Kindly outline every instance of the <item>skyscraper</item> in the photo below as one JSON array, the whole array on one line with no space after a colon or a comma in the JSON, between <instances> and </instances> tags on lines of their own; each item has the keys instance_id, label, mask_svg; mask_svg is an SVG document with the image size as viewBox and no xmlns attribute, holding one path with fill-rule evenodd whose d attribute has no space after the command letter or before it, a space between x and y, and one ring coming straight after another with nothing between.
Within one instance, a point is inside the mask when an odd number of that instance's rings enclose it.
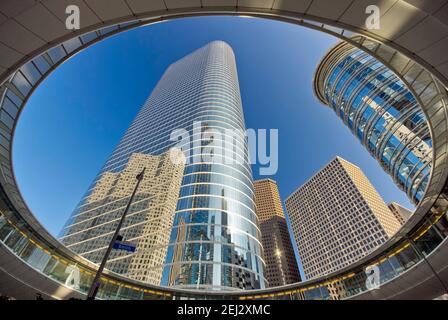
<instances>
[{"instance_id":1,"label":"skyscraper","mask_svg":"<svg viewBox=\"0 0 448 320\"><path fill-rule=\"evenodd\" d=\"M351 264L366 255L384 242L397 232L401 225L392 213L376 190L364 174L358 167L339 157L337 157L317 173L288 197L285 202L305 275L307 279L318 277L335 271Z\"/></svg>"},{"instance_id":2,"label":"skyscraper","mask_svg":"<svg viewBox=\"0 0 448 320\"><path fill-rule=\"evenodd\" d=\"M289 232L283 210L281 200L276 182L270 179L254 180L256 210L259 220L266 265L265 276L268 282L269 287L279 286L298 282L301 280Z\"/></svg>"},{"instance_id":3,"label":"skyscraper","mask_svg":"<svg viewBox=\"0 0 448 320\"><path fill-rule=\"evenodd\" d=\"M221 41L213 41L169 66L121 140L64 228L61 239L75 251L81 253L94 250L99 254L91 260L97 262L104 247L92 241L92 229L107 240L106 228L95 221L102 212L94 207L88 217L92 222L89 230L78 230L84 239L82 245L72 236L74 225L82 222L86 218L85 208L105 174L121 172L135 153L147 155L162 155L175 145L185 152L186 162L169 238L164 245L166 249L159 285L215 290L264 288L264 282L261 238L255 213L253 181L244 134L245 126L234 53L229 45ZM221 148L226 157L240 160L234 164L197 156L197 152L207 154L213 139L204 133L211 129L220 131L227 138L227 130L232 130L237 137L231 137L235 143L230 147L226 145ZM172 134L179 130L189 133L187 137L178 141L178 136ZM113 225L111 218L103 218L103 225ZM105 205L115 209L106 199Z\"/></svg>"},{"instance_id":4,"label":"skyscraper","mask_svg":"<svg viewBox=\"0 0 448 320\"><path fill-rule=\"evenodd\" d=\"M139 153L133 153L125 167L120 172L105 171L100 177L88 196L71 219L66 235L61 238L62 242L69 248L84 257L95 262L101 261L123 211L132 193L136 183L135 177L145 168L145 174L130 208L125 222L120 232L125 241L129 241L136 245L137 249L136 253L114 250L111 255L106 266L110 270L126 275L130 278L152 284L160 284L170 233L173 226L174 216L184 169L184 163L172 163L169 151L162 155L156 156ZM183 157L182 151L173 149L172 152L177 152Z\"/></svg>"},{"instance_id":5,"label":"skyscraper","mask_svg":"<svg viewBox=\"0 0 448 320\"><path fill-rule=\"evenodd\" d=\"M318 98L325 104L331 107L352 132L393 178L397 185L405 191L410 199L416 203L420 201L427 187L431 170L432 156L432 142L428 125L423 111L414 95L400 78L396 75L385 65L367 53L346 42L342 42L336 46L324 57L317 70L314 81L314 89Z\"/></svg>"},{"instance_id":6,"label":"skyscraper","mask_svg":"<svg viewBox=\"0 0 448 320\"><path fill-rule=\"evenodd\" d=\"M395 202L392 202L388 204L388 207L400 223L402 225L412 216L413 212L410 210Z\"/></svg>"}]
</instances>

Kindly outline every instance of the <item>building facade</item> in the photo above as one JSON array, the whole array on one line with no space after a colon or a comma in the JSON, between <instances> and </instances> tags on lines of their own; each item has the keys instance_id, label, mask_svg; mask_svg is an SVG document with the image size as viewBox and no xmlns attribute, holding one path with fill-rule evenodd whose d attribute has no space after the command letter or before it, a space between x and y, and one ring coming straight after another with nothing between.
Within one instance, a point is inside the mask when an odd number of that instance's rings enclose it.
<instances>
[{"instance_id":1,"label":"building facade","mask_svg":"<svg viewBox=\"0 0 448 320\"><path fill-rule=\"evenodd\" d=\"M103 248L90 242L92 232L77 231L84 234L85 244L78 244L77 238L72 236L74 223L82 221L86 204L104 179L105 174L120 172L124 169L134 153L149 155L162 155L175 145L184 151L186 161L172 225L166 245L165 261L162 270L159 285L196 289L218 290L227 289L252 289L263 288L265 284L261 239L255 208L252 174L244 134L245 127L235 59L232 48L223 41L213 41L169 66L97 177L62 232L60 240L77 252L87 251L83 246L93 246L87 250L96 250L100 253L91 260L97 262ZM197 152L206 154L212 139L204 134L209 129L217 130L225 135L227 129L239 134L231 148L223 147L226 158L238 159L238 162L229 164L225 161L214 161L214 158L197 156ZM184 139L173 138L173 131L182 130L189 135ZM92 227L107 238L102 227L95 223ZM92 216L100 215L100 211L94 210Z\"/></svg>"},{"instance_id":2,"label":"building facade","mask_svg":"<svg viewBox=\"0 0 448 320\"><path fill-rule=\"evenodd\" d=\"M404 190L412 201L417 203L421 200L426 188L430 177L432 157L432 142L426 118L417 100L413 94L406 86L388 67L365 52L347 43L340 43L329 52L324 58L317 69L314 81L314 89L318 98L325 104L332 108L337 115L391 176L400 188Z\"/></svg>"},{"instance_id":3,"label":"building facade","mask_svg":"<svg viewBox=\"0 0 448 320\"><path fill-rule=\"evenodd\" d=\"M115 250L111 254L106 267L115 272L126 275L130 278L152 284L159 284L165 260L170 233L173 226L174 216L184 169L184 162L173 163L170 158L170 151L160 156L155 156L139 153L133 153L123 170L119 172L104 171L88 196L80 207L78 212L72 216L67 235L61 238L62 242L69 248L84 257L95 262L101 261L112 236L136 184L136 177L145 167L145 173L127 215L120 234L124 240L135 244L137 249L135 253ZM183 157L182 151L173 149L172 152L177 152Z\"/></svg>"},{"instance_id":4,"label":"building facade","mask_svg":"<svg viewBox=\"0 0 448 320\"><path fill-rule=\"evenodd\" d=\"M407 220L412 216L413 213L414 212L410 210L395 202L392 202L388 204L388 206L391 211L400 223L402 225L404 225Z\"/></svg>"},{"instance_id":5,"label":"building facade","mask_svg":"<svg viewBox=\"0 0 448 320\"><path fill-rule=\"evenodd\" d=\"M337 157L317 173L288 197L285 202L293 233L298 249L304 272L307 280L334 272L360 259L382 244L398 231L401 225L392 213L376 190L364 174L358 167L339 157Z\"/></svg>"},{"instance_id":6,"label":"building facade","mask_svg":"<svg viewBox=\"0 0 448 320\"><path fill-rule=\"evenodd\" d=\"M268 179L254 181L256 210L259 221L266 265L265 274L269 287L280 286L298 282L301 280L294 251L292 244L279 193L277 184L274 180Z\"/></svg>"}]
</instances>

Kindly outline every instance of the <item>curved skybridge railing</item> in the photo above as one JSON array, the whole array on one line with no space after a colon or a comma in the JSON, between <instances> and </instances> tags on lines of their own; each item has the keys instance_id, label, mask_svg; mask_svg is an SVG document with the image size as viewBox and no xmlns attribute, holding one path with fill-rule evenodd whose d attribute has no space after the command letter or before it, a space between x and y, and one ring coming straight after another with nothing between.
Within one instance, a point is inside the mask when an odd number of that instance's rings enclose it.
<instances>
[{"instance_id":1,"label":"curved skybridge railing","mask_svg":"<svg viewBox=\"0 0 448 320\"><path fill-rule=\"evenodd\" d=\"M332 275L301 283L261 290L257 290L230 292L208 292L181 290L147 285L110 273L104 275L101 280L101 284L97 298L102 299L235 299L241 300L260 299L313 300L349 299L369 290L377 289L369 286L369 282L376 279L369 279L369 271L378 268L374 271L379 275L376 284L379 288L391 280L401 275L423 261L423 257L428 255L439 247L448 237L448 218L447 211L433 213L432 217L428 219L408 237L372 259L364 259L346 270ZM0 215L0 240L11 252L24 262L50 279L77 292L81 295L86 295L95 274L95 267L87 261L75 261L66 256L60 254L59 250L53 250L40 244L38 239L32 238L6 217L3 211Z\"/></svg>"}]
</instances>

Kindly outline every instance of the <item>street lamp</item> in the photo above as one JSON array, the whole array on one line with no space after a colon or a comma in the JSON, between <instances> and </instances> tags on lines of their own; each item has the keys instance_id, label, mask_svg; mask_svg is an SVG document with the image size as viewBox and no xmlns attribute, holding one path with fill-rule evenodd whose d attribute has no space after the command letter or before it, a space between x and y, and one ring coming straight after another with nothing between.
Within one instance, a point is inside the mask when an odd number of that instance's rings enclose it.
<instances>
[{"instance_id":1,"label":"street lamp","mask_svg":"<svg viewBox=\"0 0 448 320\"><path fill-rule=\"evenodd\" d=\"M146 168L142 168L144 169L136 176L137 182L134 189L132 194L122 215L121 219L109 244L109 246L105 254L98 270L92 283L88 293L87 300L94 300L98 291L100 284L100 278L101 276L110 254L116 241L123 223L125 219L140 183L143 179Z\"/></svg>"}]
</instances>

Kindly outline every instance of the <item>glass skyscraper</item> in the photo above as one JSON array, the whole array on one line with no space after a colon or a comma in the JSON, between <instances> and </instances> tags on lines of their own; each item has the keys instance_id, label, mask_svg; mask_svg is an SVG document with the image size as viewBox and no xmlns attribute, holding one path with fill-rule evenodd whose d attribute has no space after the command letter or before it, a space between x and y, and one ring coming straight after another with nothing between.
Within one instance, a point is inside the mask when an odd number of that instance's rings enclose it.
<instances>
[{"instance_id":1,"label":"glass skyscraper","mask_svg":"<svg viewBox=\"0 0 448 320\"><path fill-rule=\"evenodd\" d=\"M164 265L153 267L161 270L160 285L213 290L264 288L265 284L261 239L255 208L252 174L248 158L247 144L243 134L245 127L234 52L229 45L221 41L214 41L169 66L160 80L71 217L61 233L61 241L74 251L99 263L115 223L116 216L124 207L113 205L105 198L98 206L87 205L104 174L120 172L126 168L133 154L162 156L174 146L179 146L179 141L173 141L170 137L175 129L187 130L191 138L182 147L187 158L168 241L164 245L158 244L151 247L137 247L137 252L157 252L164 255ZM214 129L225 134L225 130L235 130L237 136L232 147L224 152L227 157L238 158L237 163L220 162L193 157L193 151L204 151L210 143L210 139L204 138L203 130ZM128 216L124 230L132 229L132 225L142 220L137 217L145 212L150 215L150 209L142 205ZM111 260L120 261L125 254L115 252ZM123 266L111 270L127 275L127 269ZM89 227L79 228L87 218L90 222ZM193 128L199 121L201 125L199 132ZM127 240L134 241L131 235L123 234ZM95 238L105 239L101 244Z\"/></svg>"},{"instance_id":2,"label":"glass skyscraper","mask_svg":"<svg viewBox=\"0 0 448 320\"><path fill-rule=\"evenodd\" d=\"M339 44L330 51L324 58L317 69L314 81L315 92L321 101L332 108L354 134L413 201L417 203L421 200L427 186L431 170L432 154L432 143L429 128L424 114L417 100L401 79L385 65L364 51L344 42Z\"/></svg>"}]
</instances>

